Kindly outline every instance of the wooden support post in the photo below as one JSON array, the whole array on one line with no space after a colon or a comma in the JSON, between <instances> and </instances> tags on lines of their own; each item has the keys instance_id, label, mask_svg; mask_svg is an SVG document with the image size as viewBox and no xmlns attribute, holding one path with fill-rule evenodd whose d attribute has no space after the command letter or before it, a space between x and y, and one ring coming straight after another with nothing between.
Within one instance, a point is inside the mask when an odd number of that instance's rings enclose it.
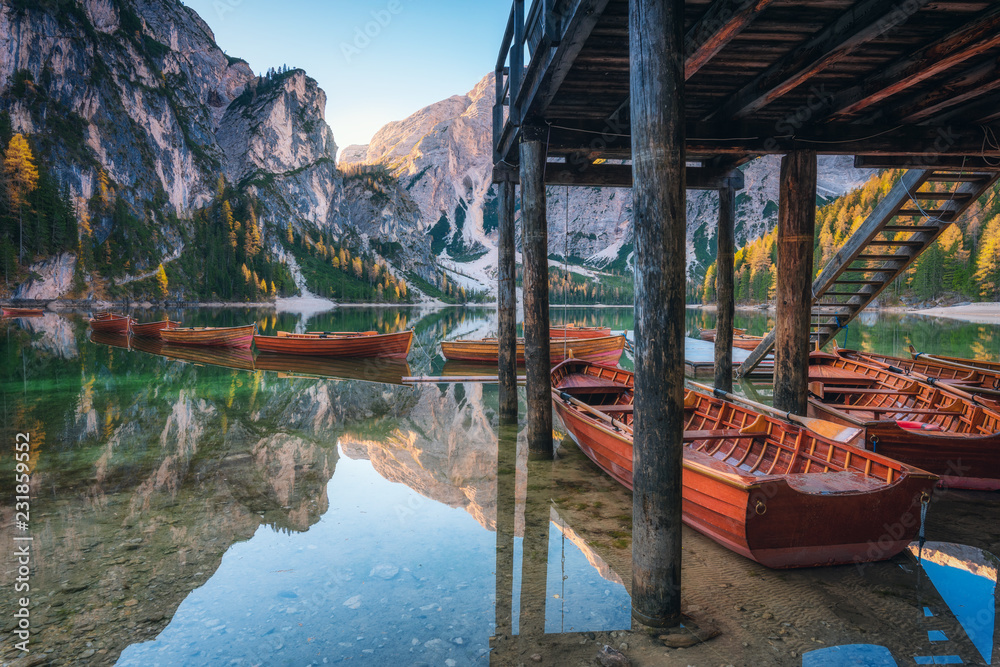
<instances>
[{"instance_id":1,"label":"wooden support post","mask_svg":"<svg viewBox=\"0 0 1000 667\"><path fill-rule=\"evenodd\" d=\"M670 627L681 619L681 510L683 427L685 289L685 166L683 0L630 0L631 142L632 147L635 268L635 420L633 460L633 549L632 618L651 627Z\"/></svg>"},{"instance_id":2,"label":"wooden support post","mask_svg":"<svg viewBox=\"0 0 1000 667\"><path fill-rule=\"evenodd\" d=\"M717 237L717 258L716 269L717 313L715 349L715 387L731 393L733 376L732 363L734 312L735 308L734 296L735 208L735 190L731 187L719 189L719 211Z\"/></svg>"},{"instance_id":3,"label":"wooden support post","mask_svg":"<svg viewBox=\"0 0 1000 667\"><path fill-rule=\"evenodd\" d=\"M529 451L534 455L551 458L553 449L552 436L552 409L550 372L551 366L549 320L548 246L544 173L546 158L546 127L523 126L521 134L520 159L520 177L522 202L523 290L527 411L527 432Z\"/></svg>"},{"instance_id":4,"label":"wooden support post","mask_svg":"<svg viewBox=\"0 0 1000 667\"><path fill-rule=\"evenodd\" d=\"M499 258L498 318L499 358L498 372L500 387L500 415L502 419L516 421L518 410L516 355L516 316L515 209L515 185L512 178L500 182L498 186L499 210L499 237L498 244ZM508 168L504 174L517 178L512 168Z\"/></svg>"},{"instance_id":5,"label":"wooden support post","mask_svg":"<svg viewBox=\"0 0 1000 667\"><path fill-rule=\"evenodd\" d=\"M808 404L808 363L810 348L810 312L812 305L813 248L816 207L817 163L815 150L796 150L781 158L778 234L778 280L776 294L777 315L775 353L774 408L804 415Z\"/></svg>"},{"instance_id":6,"label":"wooden support post","mask_svg":"<svg viewBox=\"0 0 1000 667\"><path fill-rule=\"evenodd\" d=\"M517 431L517 423L508 423L501 417L498 441L497 465L496 532L496 636L505 635L509 638L512 633L513 577L515 539Z\"/></svg>"}]
</instances>

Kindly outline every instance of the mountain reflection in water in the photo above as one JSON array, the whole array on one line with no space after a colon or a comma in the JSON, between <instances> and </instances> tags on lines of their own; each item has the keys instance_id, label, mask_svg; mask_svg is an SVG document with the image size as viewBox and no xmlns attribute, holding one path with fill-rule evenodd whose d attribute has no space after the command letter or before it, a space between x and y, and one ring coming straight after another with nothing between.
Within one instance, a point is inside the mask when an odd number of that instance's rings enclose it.
<instances>
[{"instance_id":1,"label":"mountain reflection in water","mask_svg":"<svg viewBox=\"0 0 1000 667\"><path fill-rule=\"evenodd\" d=\"M408 367L327 363L171 349L134 340L90 338L83 317L55 315L0 323L0 381L4 412L0 435L8 443L20 431L32 433L34 547L32 628L35 645L52 649L50 664L70 664L87 654L91 664L219 664L242 658L248 663L304 664L350 658L371 664L524 661L519 639L552 633L624 629L631 625L626 587L630 498L571 448L558 462L529 461L518 427L499 427L497 386L472 383L406 387L393 384L402 374L439 375L445 364L437 346L443 338L484 336L495 331L495 313L488 309L357 309L336 310L305 322L292 314L235 310L149 312L144 319L172 318L191 326L231 326L255 321L264 330L416 330ZM862 322L849 334L884 352L898 354L897 342L961 355L984 335L975 330L891 320L893 326L868 330ZM630 310L571 310L565 316L581 325L605 324L616 330L632 329ZM714 327L714 319L692 310L688 329ZM12 540L10 507L3 507L0 540ZM767 317L755 314L740 325L761 334ZM926 344L948 333L960 346ZM2 599L0 616L10 618L12 600ZM0 585L12 584L10 568L0 571ZM7 645L0 652L3 662L18 657ZM9 477L3 477L0 492L13 496ZM11 468L10 451L1 451L0 464ZM979 650L980 634L969 633Z\"/></svg>"}]
</instances>

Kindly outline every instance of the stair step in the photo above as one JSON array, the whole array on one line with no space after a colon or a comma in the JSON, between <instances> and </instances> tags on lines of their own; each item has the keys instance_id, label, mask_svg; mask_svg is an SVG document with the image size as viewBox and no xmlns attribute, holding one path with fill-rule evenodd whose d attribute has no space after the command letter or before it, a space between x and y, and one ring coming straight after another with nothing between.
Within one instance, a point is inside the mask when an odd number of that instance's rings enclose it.
<instances>
[{"instance_id":1,"label":"stair step","mask_svg":"<svg viewBox=\"0 0 1000 667\"><path fill-rule=\"evenodd\" d=\"M916 217L927 217L944 219L954 215L954 211L946 209L926 209L922 210L910 209L901 209L896 214L897 216Z\"/></svg>"},{"instance_id":2,"label":"stair step","mask_svg":"<svg viewBox=\"0 0 1000 667\"><path fill-rule=\"evenodd\" d=\"M860 296L864 295L863 293L855 292L826 291L821 296L845 296L849 297Z\"/></svg>"},{"instance_id":3,"label":"stair step","mask_svg":"<svg viewBox=\"0 0 1000 667\"><path fill-rule=\"evenodd\" d=\"M813 315L823 316L824 315L853 315L853 309L842 307L818 306L813 306L810 312Z\"/></svg>"},{"instance_id":4,"label":"stair step","mask_svg":"<svg viewBox=\"0 0 1000 667\"><path fill-rule=\"evenodd\" d=\"M882 285L887 281L865 280L839 280L839 279L834 282L834 284L839 285Z\"/></svg>"},{"instance_id":5,"label":"stair step","mask_svg":"<svg viewBox=\"0 0 1000 667\"><path fill-rule=\"evenodd\" d=\"M837 302L815 302L813 306L824 307L831 307L850 308L854 309L862 307L862 304L843 303ZM849 296L859 296L854 294L853 294Z\"/></svg>"},{"instance_id":6,"label":"stair step","mask_svg":"<svg viewBox=\"0 0 1000 667\"><path fill-rule=\"evenodd\" d=\"M881 254L858 254L853 261L905 261L911 258L907 255Z\"/></svg>"},{"instance_id":7,"label":"stair step","mask_svg":"<svg viewBox=\"0 0 1000 667\"><path fill-rule=\"evenodd\" d=\"M926 180L930 182L956 182L985 183L993 177L987 174L941 172L936 172L927 176Z\"/></svg>"},{"instance_id":8,"label":"stair step","mask_svg":"<svg viewBox=\"0 0 1000 667\"><path fill-rule=\"evenodd\" d=\"M893 232L910 233L923 232L936 233L940 228L936 226L916 225L918 226L892 225L886 225L881 228L880 232Z\"/></svg>"},{"instance_id":9,"label":"stair step","mask_svg":"<svg viewBox=\"0 0 1000 667\"><path fill-rule=\"evenodd\" d=\"M928 244L923 241L900 240L878 239L874 239L868 242L868 245L877 246L898 246L921 247Z\"/></svg>"},{"instance_id":10,"label":"stair step","mask_svg":"<svg viewBox=\"0 0 1000 667\"><path fill-rule=\"evenodd\" d=\"M950 200L961 201L965 201L972 195L968 193L950 192L926 192L920 191L911 194L913 197L919 200L940 201L946 201Z\"/></svg>"}]
</instances>

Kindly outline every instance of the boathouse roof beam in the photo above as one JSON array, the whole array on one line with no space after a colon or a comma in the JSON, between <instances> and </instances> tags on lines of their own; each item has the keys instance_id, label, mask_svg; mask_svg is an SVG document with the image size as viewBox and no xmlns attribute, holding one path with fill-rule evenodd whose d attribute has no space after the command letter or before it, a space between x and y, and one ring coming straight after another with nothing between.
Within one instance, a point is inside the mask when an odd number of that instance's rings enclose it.
<instances>
[{"instance_id":1,"label":"boathouse roof beam","mask_svg":"<svg viewBox=\"0 0 1000 667\"><path fill-rule=\"evenodd\" d=\"M897 0L863 0L849 8L840 17L803 45L795 49L752 80L708 117L717 119L744 118L761 109L787 93L850 53L859 46L876 38L893 29L930 0L910 0L904 9Z\"/></svg>"},{"instance_id":2,"label":"boathouse roof beam","mask_svg":"<svg viewBox=\"0 0 1000 667\"><path fill-rule=\"evenodd\" d=\"M995 4L982 12L974 19L939 39L880 69L858 84L835 95L831 105L833 110L828 118L841 120L855 116L874 105L1000 45L1000 4Z\"/></svg>"},{"instance_id":3,"label":"boathouse roof beam","mask_svg":"<svg viewBox=\"0 0 1000 667\"><path fill-rule=\"evenodd\" d=\"M689 79L713 58L755 19L774 0L715 0L697 22L685 34L685 80Z\"/></svg>"}]
</instances>

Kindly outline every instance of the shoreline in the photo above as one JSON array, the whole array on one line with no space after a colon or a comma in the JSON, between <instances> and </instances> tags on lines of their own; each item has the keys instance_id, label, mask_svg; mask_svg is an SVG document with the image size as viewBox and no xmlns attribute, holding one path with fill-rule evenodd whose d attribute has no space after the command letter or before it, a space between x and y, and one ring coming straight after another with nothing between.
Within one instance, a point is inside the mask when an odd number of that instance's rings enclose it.
<instances>
[{"instance_id":1,"label":"shoreline","mask_svg":"<svg viewBox=\"0 0 1000 667\"><path fill-rule=\"evenodd\" d=\"M892 306L876 308L867 308L863 312L909 315L957 320L972 323L1000 325L1000 302L978 302L959 305L938 307L922 309L914 309L904 306ZM759 312L771 315L776 314L776 309L773 305L765 304L766 307L742 305L737 305L736 310L742 312ZM704 310L710 312L717 311L717 304L688 304L686 308L696 310Z\"/></svg>"}]
</instances>

